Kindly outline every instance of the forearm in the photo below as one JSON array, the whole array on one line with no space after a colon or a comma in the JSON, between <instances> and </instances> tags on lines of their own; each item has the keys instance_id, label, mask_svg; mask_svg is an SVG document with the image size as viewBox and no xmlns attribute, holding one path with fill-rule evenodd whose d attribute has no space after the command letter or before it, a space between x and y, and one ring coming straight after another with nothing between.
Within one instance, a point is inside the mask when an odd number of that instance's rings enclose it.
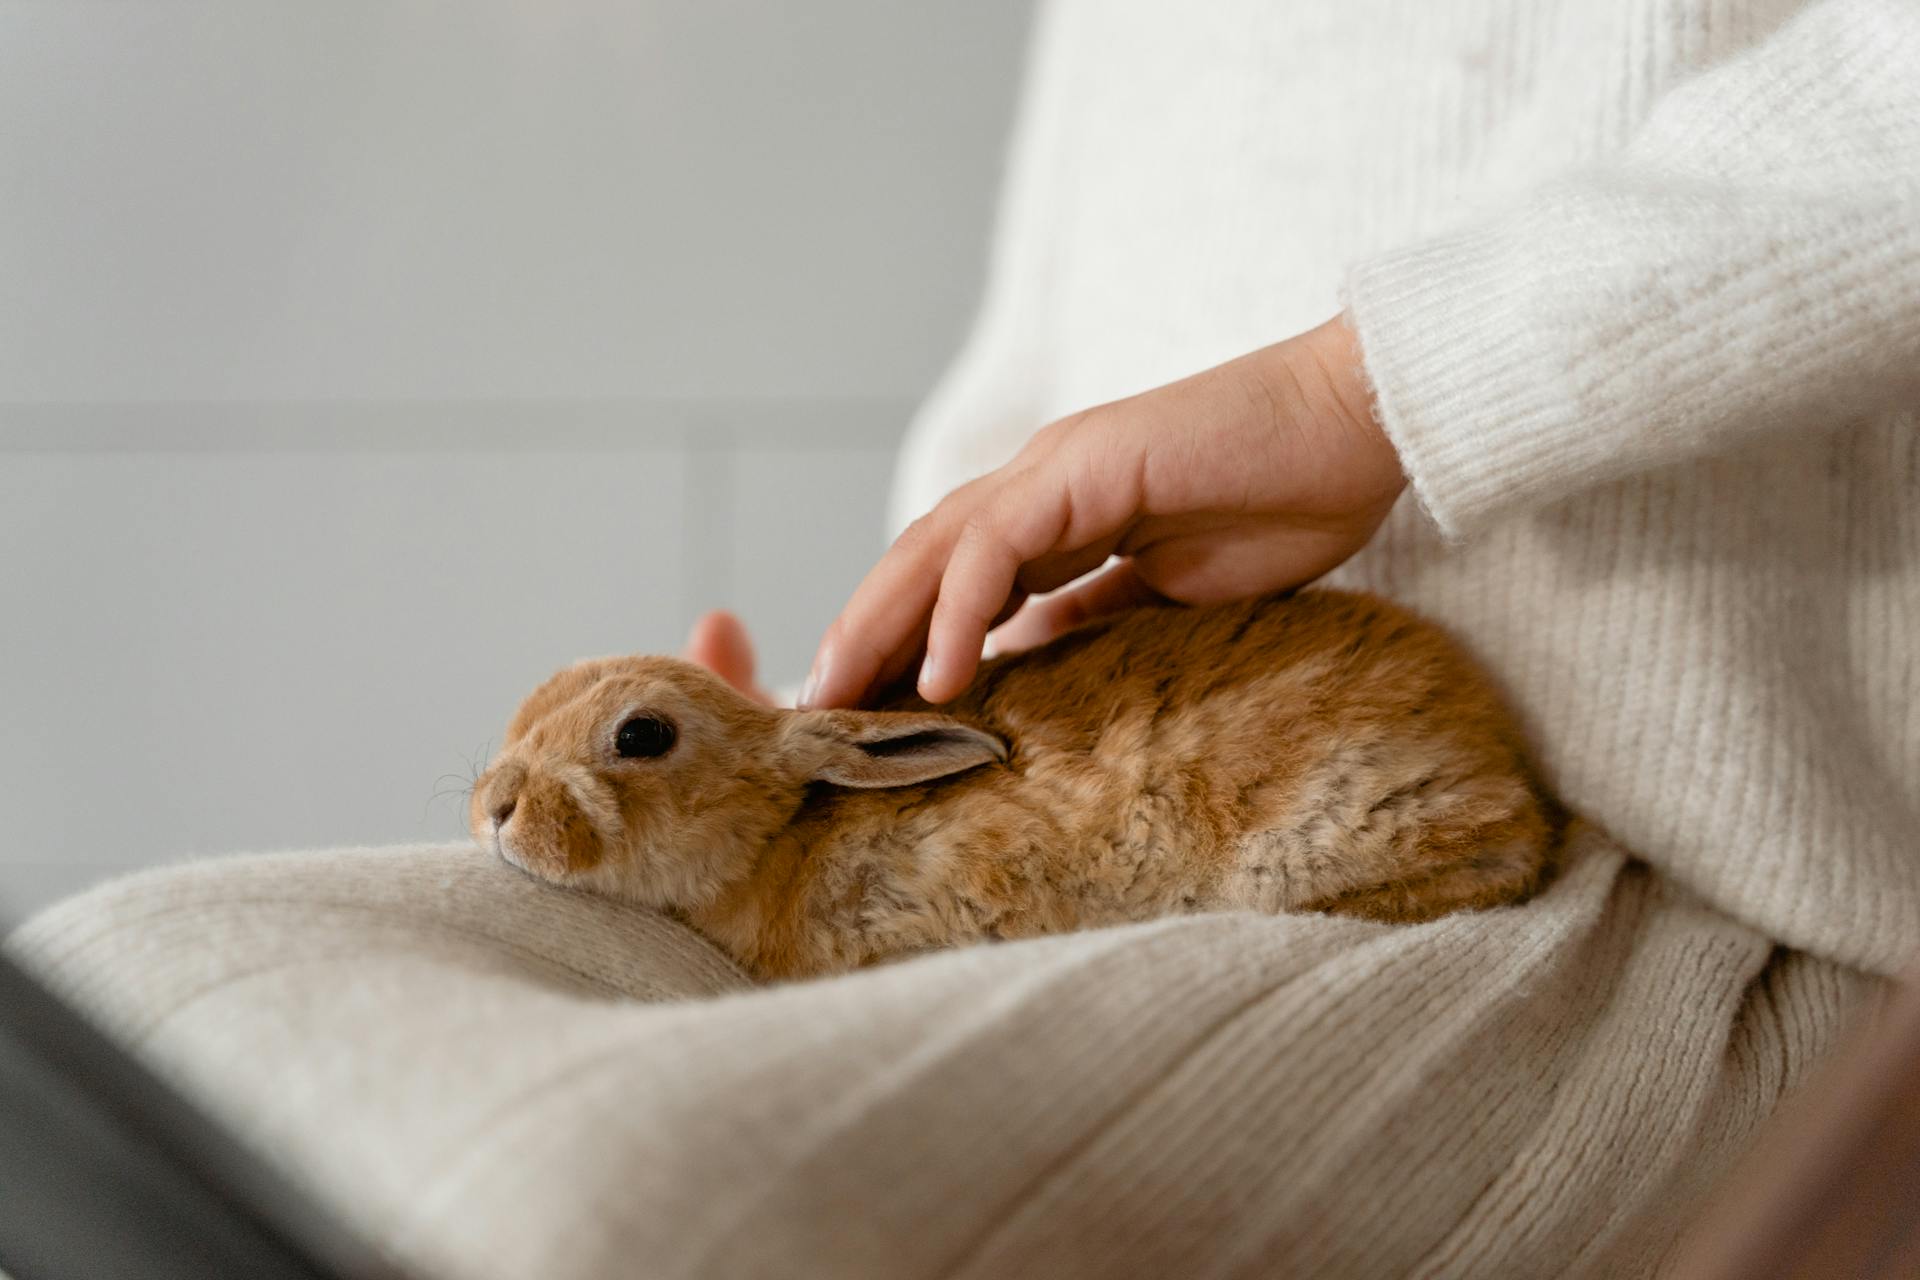
<instances>
[{"instance_id":1,"label":"forearm","mask_svg":"<svg viewBox=\"0 0 1920 1280\"><path fill-rule=\"evenodd\" d=\"M1768 44L1674 92L1617 160L1547 186L1511 210L1444 237L1357 266L1347 296L1383 423L1427 509L1450 535L1634 472L1734 448L1746 437L1811 422L1840 422L1911 403L1920 392L1920 7L1905 0L1829 0L1777 34Z\"/></svg>"}]
</instances>

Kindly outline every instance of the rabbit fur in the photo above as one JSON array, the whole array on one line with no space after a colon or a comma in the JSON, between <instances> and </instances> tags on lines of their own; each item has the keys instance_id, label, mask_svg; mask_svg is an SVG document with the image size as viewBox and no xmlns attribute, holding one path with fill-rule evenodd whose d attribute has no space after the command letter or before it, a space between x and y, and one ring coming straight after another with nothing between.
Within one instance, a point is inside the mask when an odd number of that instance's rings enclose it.
<instances>
[{"instance_id":1,"label":"rabbit fur","mask_svg":"<svg viewBox=\"0 0 1920 1280\"><path fill-rule=\"evenodd\" d=\"M1402 922L1512 902L1532 893L1548 870L1561 819L1529 767L1520 731L1485 674L1437 627L1379 598L1325 589L1202 608L1146 608L1090 622L1033 651L988 661L966 694L938 710L907 696L871 711L781 710L754 703L705 670L672 657L632 656L583 661L556 674L525 701L472 795L471 826L477 844L539 878L669 911L703 932L763 980L830 974L932 948L1206 911L1331 912ZM646 759L620 756L621 726L639 718L638 737L672 745Z\"/></svg>"}]
</instances>

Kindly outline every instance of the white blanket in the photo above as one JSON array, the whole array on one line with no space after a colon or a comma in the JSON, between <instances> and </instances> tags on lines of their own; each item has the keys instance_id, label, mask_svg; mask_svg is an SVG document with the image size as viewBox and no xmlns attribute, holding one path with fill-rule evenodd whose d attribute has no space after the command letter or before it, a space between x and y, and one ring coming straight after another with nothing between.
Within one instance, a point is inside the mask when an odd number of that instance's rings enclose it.
<instances>
[{"instance_id":1,"label":"white blanket","mask_svg":"<svg viewBox=\"0 0 1920 1280\"><path fill-rule=\"evenodd\" d=\"M428 1276L473 1280L680 1277L1631 1275L1654 1270L1708 1185L1874 986L1851 971L1772 946L1587 833L1555 886L1528 906L1401 928L1327 917L1207 916L944 954L824 982L756 990L704 940L652 914L540 886L462 846L351 851L228 859L144 874L59 905L23 927L10 946L375 1239Z\"/></svg>"}]
</instances>

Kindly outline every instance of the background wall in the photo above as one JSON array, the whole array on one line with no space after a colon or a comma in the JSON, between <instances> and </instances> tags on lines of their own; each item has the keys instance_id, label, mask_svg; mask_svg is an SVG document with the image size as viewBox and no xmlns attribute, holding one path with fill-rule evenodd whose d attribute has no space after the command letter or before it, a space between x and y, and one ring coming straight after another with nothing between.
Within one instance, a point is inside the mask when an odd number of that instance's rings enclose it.
<instances>
[{"instance_id":1,"label":"background wall","mask_svg":"<svg viewBox=\"0 0 1920 1280\"><path fill-rule=\"evenodd\" d=\"M698 610L727 603L747 615L775 680L797 679L819 632L880 546L882 497L898 432L960 338L975 297L1028 18L1028 0L904 6L888 0L460 0L274 0L0 0L0 792L10 811L0 855L0 913L17 914L112 871L199 852L459 836L462 786L520 696L553 668L586 653L673 648Z\"/></svg>"}]
</instances>

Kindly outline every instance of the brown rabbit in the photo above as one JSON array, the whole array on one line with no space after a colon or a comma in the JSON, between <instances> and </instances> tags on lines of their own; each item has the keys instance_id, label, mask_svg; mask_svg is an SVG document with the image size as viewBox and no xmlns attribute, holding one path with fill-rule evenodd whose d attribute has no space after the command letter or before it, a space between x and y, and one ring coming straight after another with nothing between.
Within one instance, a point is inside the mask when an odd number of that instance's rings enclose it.
<instances>
[{"instance_id":1,"label":"brown rabbit","mask_svg":"<svg viewBox=\"0 0 1920 1280\"><path fill-rule=\"evenodd\" d=\"M471 830L480 845L540 878L673 911L765 979L827 974L930 948L1210 910L1328 911L1403 922L1511 902L1535 890L1546 869L1558 819L1528 769L1519 732L1486 678L1438 628L1373 597L1317 589L1215 607L1144 609L1089 623L1034 651L988 662L968 693L938 712L910 697L877 711L794 711L758 706L703 669L672 658L637 656L586 661L560 672L527 698L471 799Z\"/></svg>"}]
</instances>

